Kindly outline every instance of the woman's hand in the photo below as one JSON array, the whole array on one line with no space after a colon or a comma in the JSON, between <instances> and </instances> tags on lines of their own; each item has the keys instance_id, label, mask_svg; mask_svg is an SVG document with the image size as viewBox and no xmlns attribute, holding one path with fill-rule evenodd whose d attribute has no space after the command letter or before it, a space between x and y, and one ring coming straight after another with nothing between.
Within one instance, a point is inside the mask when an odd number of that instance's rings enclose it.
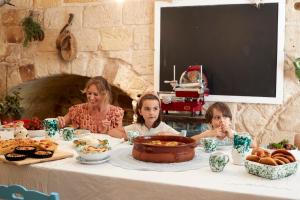
<instances>
[{"instance_id":1,"label":"woman's hand","mask_svg":"<svg viewBox=\"0 0 300 200\"><path fill-rule=\"evenodd\" d=\"M58 118L59 128L64 128L66 125L66 121L64 117L63 116L59 116L58 115L57 120Z\"/></svg>"},{"instance_id":2,"label":"woman's hand","mask_svg":"<svg viewBox=\"0 0 300 200\"><path fill-rule=\"evenodd\" d=\"M102 122L102 126L104 129L104 133L107 133L109 130L110 124L111 126L111 121L110 121L106 119L105 119L100 122Z\"/></svg>"}]
</instances>

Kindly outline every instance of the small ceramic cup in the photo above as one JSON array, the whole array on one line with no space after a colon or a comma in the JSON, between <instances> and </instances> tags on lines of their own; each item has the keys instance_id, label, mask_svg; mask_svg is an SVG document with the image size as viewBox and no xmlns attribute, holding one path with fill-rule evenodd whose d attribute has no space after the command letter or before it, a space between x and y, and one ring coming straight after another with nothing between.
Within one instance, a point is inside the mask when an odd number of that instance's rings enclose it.
<instances>
[{"instance_id":1,"label":"small ceramic cup","mask_svg":"<svg viewBox=\"0 0 300 200\"><path fill-rule=\"evenodd\" d=\"M66 127L62 129L61 128L62 135L64 140L69 141L73 140L75 135L74 130L75 132L74 128L70 127Z\"/></svg>"},{"instance_id":2,"label":"small ceramic cup","mask_svg":"<svg viewBox=\"0 0 300 200\"><path fill-rule=\"evenodd\" d=\"M241 133L237 134L234 134L234 139L233 143L232 156L233 164L238 165L244 165L245 158L248 153L250 150L251 138L249 134L247 133Z\"/></svg>"},{"instance_id":3,"label":"small ceramic cup","mask_svg":"<svg viewBox=\"0 0 300 200\"><path fill-rule=\"evenodd\" d=\"M217 148L217 142L215 138L203 138L202 142L203 140L204 151L208 153L214 152Z\"/></svg>"},{"instance_id":4,"label":"small ceramic cup","mask_svg":"<svg viewBox=\"0 0 300 200\"><path fill-rule=\"evenodd\" d=\"M128 140L130 145L131 144L132 146L134 138L138 137L139 136L139 132L137 131L128 131L127 134Z\"/></svg>"},{"instance_id":5,"label":"small ceramic cup","mask_svg":"<svg viewBox=\"0 0 300 200\"><path fill-rule=\"evenodd\" d=\"M54 137L59 136L58 121L58 119L56 118L47 118L43 120L43 125L48 136L50 137Z\"/></svg>"},{"instance_id":6,"label":"small ceramic cup","mask_svg":"<svg viewBox=\"0 0 300 200\"><path fill-rule=\"evenodd\" d=\"M229 161L229 156L227 154L220 152L214 152L216 153L212 153L209 158L209 163L210 167L213 172L219 172L223 171L224 168Z\"/></svg>"}]
</instances>

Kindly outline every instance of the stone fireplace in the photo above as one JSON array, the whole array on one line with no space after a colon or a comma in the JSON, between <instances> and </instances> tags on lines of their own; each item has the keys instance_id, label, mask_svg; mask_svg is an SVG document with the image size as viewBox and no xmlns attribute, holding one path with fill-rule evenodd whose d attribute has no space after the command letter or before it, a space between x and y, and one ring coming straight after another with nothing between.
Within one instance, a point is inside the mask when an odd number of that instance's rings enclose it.
<instances>
[{"instance_id":1,"label":"stone fireplace","mask_svg":"<svg viewBox=\"0 0 300 200\"><path fill-rule=\"evenodd\" d=\"M11 91L18 91L23 99L22 104L25 110L22 118L27 118L38 117L42 119L50 117L56 117L60 115L64 115L68 112L68 108L73 105L81 103L86 102L86 96L81 92L84 88L85 84L89 77L84 77L76 75L62 75L58 76L54 76L45 78L41 78L36 80L26 82L11 89ZM131 124L133 116L132 103L132 99L125 93L118 88L112 85L112 104L122 107L124 110L124 119L123 121L124 125Z\"/></svg>"}]
</instances>

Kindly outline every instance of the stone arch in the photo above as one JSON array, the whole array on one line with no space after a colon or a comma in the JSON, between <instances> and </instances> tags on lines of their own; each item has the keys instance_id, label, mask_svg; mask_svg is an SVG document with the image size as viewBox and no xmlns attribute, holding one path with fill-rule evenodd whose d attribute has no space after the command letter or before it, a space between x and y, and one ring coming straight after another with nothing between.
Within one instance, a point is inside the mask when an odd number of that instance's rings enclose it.
<instances>
[{"instance_id":1,"label":"stone arch","mask_svg":"<svg viewBox=\"0 0 300 200\"><path fill-rule=\"evenodd\" d=\"M21 104L26 109L22 117L23 118L31 118L35 116L39 117L41 119L49 117L55 117L59 115L63 115L67 113L69 107L75 104L81 103L86 101L86 98L84 94L82 94L81 90L84 89L85 84L89 77L76 75L59 75L55 76L50 76L37 79L25 82L17 86L10 89L10 92L18 90L23 99ZM123 91L119 88L112 85L112 104L119 106L123 108L125 112L124 120L124 124L130 124L132 121L133 112L131 103L132 99Z\"/></svg>"}]
</instances>

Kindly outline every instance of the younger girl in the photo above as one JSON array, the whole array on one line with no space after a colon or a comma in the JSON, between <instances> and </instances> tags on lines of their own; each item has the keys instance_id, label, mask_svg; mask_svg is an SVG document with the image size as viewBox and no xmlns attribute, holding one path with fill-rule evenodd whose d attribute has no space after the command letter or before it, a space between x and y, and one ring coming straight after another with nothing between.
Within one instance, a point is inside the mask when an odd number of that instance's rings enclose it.
<instances>
[{"instance_id":1,"label":"younger girl","mask_svg":"<svg viewBox=\"0 0 300 200\"><path fill-rule=\"evenodd\" d=\"M205 115L206 120L209 124L211 128L199 134L192 137L194 139L198 142L202 139L208 137L215 137L219 139L218 144L229 145L227 144L232 143L235 131L232 128L232 116L231 112L229 108L226 104L219 102L212 104L208 109ZM253 148L257 147L256 140L252 141L251 146Z\"/></svg>"},{"instance_id":2,"label":"younger girl","mask_svg":"<svg viewBox=\"0 0 300 200\"><path fill-rule=\"evenodd\" d=\"M118 137L123 137L126 139L129 131L135 131L139 132L139 135L170 135L179 134L176 130L169 126L165 123L161 121L160 105L160 101L158 97L157 96L153 94L147 93L141 97L137 104L136 110L137 118L137 123L126 126L124 128L121 133L115 129L114 132L115 134L111 136Z\"/></svg>"},{"instance_id":3,"label":"younger girl","mask_svg":"<svg viewBox=\"0 0 300 200\"><path fill-rule=\"evenodd\" d=\"M232 119L232 115L230 110L228 106L227 105L223 103L218 102L213 104L208 108L208 109L205 115L205 118L207 122L211 126L210 129L192 137L194 139L198 142L202 139L208 137L215 137L221 140L222 140L226 139L224 138L233 139L234 131L232 128L232 122L231 124Z\"/></svg>"}]
</instances>

